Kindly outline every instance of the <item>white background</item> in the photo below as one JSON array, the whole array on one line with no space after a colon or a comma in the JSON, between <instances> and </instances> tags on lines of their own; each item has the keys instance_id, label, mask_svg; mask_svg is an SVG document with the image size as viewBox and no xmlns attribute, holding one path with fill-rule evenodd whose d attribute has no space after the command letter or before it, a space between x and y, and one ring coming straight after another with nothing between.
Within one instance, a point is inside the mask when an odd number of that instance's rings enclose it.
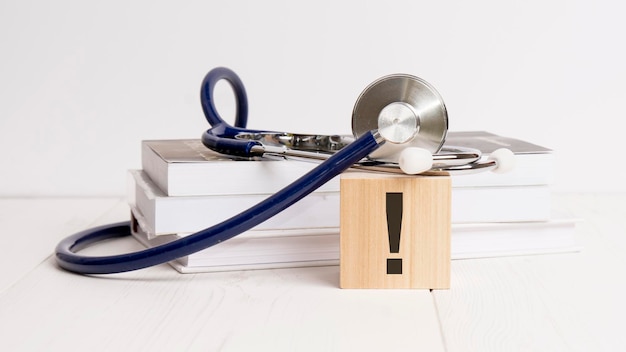
<instances>
[{"instance_id":1,"label":"white background","mask_svg":"<svg viewBox=\"0 0 626 352\"><path fill-rule=\"evenodd\" d=\"M238 73L246 85L250 106L249 127L309 133L349 133L352 106L363 88L382 75L401 72L420 76L435 86L444 98L449 112L451 130L484 130L524 139L552 148L557 152L555 191L626 191L621 153L626 106L626 5L619 1L476 0L472 1L310 1L300 4L294 1L3 1L0 5L0 196L124 195L126 170L140 167L140 141L144 139L198 138L207 126L199 102L200 83L207 71L216 66L228 66ZM221 84L222 113L232 117L232 98Z\"/></svg>"}]
</instances>

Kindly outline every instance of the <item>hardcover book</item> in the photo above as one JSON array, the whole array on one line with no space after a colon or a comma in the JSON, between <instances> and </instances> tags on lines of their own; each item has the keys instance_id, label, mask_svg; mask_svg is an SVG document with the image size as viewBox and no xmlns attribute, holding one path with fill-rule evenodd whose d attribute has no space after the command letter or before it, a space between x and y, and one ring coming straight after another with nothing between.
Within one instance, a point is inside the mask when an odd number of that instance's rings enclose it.
<instances>
[{"instance_id":1,"label":"hardcover book","mask_svg":"<svg viewBox=\"0 0 626 352\"><path fill-rule=\"evenodd\" d=\"M246 232L229 240L170 263L178 272L185 273L314 266L339 265L339 228L309 229L273 230L254 230ZM463 259L573 252L581 250L581 246L576 237L575 229L576 219L560 218L542 222L491 223L471 224L453 224L451 230L451 256L453 260ZM147 248L182 238L188 235L184 233L150 238L143 227L145 223L140 214L133 210L132 235Z\"/></svg>"},{"instance_id":2,"label":"hardcover book","mask_svg":"<svg viewBox=\"0 0 626 352\"><path fill-rule=\"evenodd\" d=\"M216 224L266 199L271 194L248 194L189 196L167 196L142 170L129 170L129 203L137 209L145 219L145 229L151 236L184 232L194 232ZM509 222L532 221L544 221L550 218L551 195L549 185L535 185L515 187L466 187L452 188L452 223ZM339 200L340 192L334 192L314 192L284 211L255 228L266 230L279 230L303 228L339 228Z\"/></svg>"},{"instance_id":3,"label":"hardcover book","mask_svg":"<svg viewBox=\"0 0 626 352\"><path fill-rule=\"evenodd\" d=\"M278 160L274 158L244 158L219 154L205 147L200 140L190 139L186 140L148 140L142 142L142 168L167 196L187 196L241 194L268 194L275 193L318 165L314 162L304 162L300 160ZM496 174L485 172L469 175L452 176L452 187L524 186L548 184L552 183L553 163L553 155L550 149L517 139L505 137L482 131L475 132L449 132L445 145L478 148L487 157L491 151L504 147L509 148L515 153L516 163L514 170L505 174ZM320 192L339 191L339 180L335 178L320 188Z\"/></svg>"}]
</instances>

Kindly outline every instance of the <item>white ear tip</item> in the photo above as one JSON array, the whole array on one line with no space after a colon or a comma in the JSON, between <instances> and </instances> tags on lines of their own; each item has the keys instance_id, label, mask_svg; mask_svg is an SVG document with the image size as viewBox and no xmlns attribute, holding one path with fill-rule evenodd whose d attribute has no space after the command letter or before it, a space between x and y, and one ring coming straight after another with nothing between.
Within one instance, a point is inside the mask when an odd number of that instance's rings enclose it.
<instances>
[{"instance_id":1,"label":"white ear tip","mask_svg":"<svg viewBox=\"0 0 626 352\"><path fill-rule=\"evenodd\" d=\"M400 168L404 173L409 174L418 174L430 170L432 167L433 161L433 157L431 153L427 150L422 148L412 147L408 147L403 150L400 154L398 161Z\"/></svg>"},{"instance_id":2,"label":"white ear tip","mask_svg":"<svg viewBox=\"0 0 626 352\"><path fill-rule=\"evenodd\" d=\"M515 168L515 162L516 162L514 153L510 150L506 148L500 148L491 153L488 160L495 160L497 165L492 171L496 173L505 173L510 171Z\"/></svg>"}]
</instances>

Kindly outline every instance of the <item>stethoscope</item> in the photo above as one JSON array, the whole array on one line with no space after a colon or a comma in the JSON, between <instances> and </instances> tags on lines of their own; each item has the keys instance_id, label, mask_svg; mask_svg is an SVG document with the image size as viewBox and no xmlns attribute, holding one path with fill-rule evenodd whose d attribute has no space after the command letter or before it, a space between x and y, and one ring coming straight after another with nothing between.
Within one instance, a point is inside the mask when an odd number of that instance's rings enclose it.
<instances>
[{"instance_id":1,"label":"stethoscope","mask_svg":"<svg viewBox=\"0 0 626 352\"><path fill-rule=\"evenodd\" d=\"M448 125L447 110L440 96L432 86L420 78L402 74L383 77L369 85L358 98L353 111L352 126L354 137L310 135L247 129L247 96L242 81L234 72L226 68L215 68L204 77L201 90L201 103L206 118L212 127L201 135L204 146L220 153L245 157L294 158L318 161L320 165L260 203L220 223L175 241L136 252L107 256L88 256L77 254L81 249L107 239L131 235L130 221L106 225L82 231L64 239L56 246L56 260L60 267L69 271L85 274L104 274L130 271L165 263L191 254L229 239L254 227L286 209L349 168L388 172L414 174L464 173L487 170L505 172L513 167L514 159L510 150L501 149L491 153L488 160L482 160L481 152L475 149L444 146ZM214 103L214 87L221 80L226 80L231 86L236 97L236 116L234 126L229 125L220 116Z\"/></svg>"}]
</instances>

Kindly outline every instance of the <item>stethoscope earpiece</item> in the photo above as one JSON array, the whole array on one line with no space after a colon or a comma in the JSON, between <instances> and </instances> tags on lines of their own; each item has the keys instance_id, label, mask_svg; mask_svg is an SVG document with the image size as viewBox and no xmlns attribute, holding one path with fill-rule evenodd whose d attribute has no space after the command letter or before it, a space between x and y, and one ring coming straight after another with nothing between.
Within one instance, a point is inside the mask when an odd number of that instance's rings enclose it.
<instances>
[{"instance_id":1,"label":"stethoscope earpiece","mask_svg":"<svg viewBox=\"0 0 626 352\"><path fill-rule=\"evenodd\" d=\"M433 156L431 152L427 150L422 148L412 147L406 147L400 154L398 161L399 166L402 171L406 174L410 175L414 175L422 173L427 171L431 169L433 165Z\"/></svg>"},{"instance_id":2,"label":"stethoscope earpiece","mask_svg":"<svg viewBox=\"0 0 626 352\"><path fill-rule=\"evenodd\" d=\"M488 160L496 162L496 166L491 171L495 173L505 173L509 172L515 168L516 161L514 153L510 149L506 148L500 148L490 153Z\"/></svg>"}]
</instances>

